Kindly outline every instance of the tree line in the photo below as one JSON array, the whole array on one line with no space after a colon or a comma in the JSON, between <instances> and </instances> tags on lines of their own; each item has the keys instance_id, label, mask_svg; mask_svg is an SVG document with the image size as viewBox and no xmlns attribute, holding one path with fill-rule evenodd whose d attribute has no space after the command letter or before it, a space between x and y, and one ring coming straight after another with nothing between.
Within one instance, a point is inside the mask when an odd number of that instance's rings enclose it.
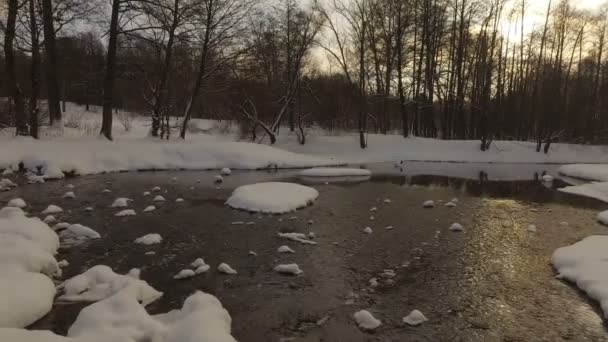
<instances>
[{"instance_id":1,"label":"tree line","mask_svg":"<svg viewBox=\"0 0 608 342\"><path fill-rule=\"evenodd\" d=\"M150 135L168 140L175 133L185 139L191 117L239 120L243 134L254 141L276 141L281 128L294 132L304 145L309 127L358 131L360 147L367 147L367 133L410 135L446 139L476 139L485 151L494 139L535 140L539 151L547 151L553 141L601 143L608 132L608 71L605 48L608 19L608 6L602 6L592 12L577 9L573 0L549 0L540 22L531 31L524 25L533 14L528 0L280 0L263 2L252 0L114 0L108 1L60 0L6 0L0 24L4 35L2 94L12 100L1 122L16 127L16 134L37 137L39 124L61 124L61 100L103 106L101 134L112 140L113 109L122 108L147 114L150 118ZM82 21L92 22L94 29L83 29Z\"/></svg>"}]
</instances>

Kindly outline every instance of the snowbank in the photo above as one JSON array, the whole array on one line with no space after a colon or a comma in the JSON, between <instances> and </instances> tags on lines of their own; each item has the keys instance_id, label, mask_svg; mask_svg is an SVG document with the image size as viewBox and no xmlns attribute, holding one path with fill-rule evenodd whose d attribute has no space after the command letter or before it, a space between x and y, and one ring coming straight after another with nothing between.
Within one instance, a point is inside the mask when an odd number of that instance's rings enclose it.
<instances>
[{"instance_id":1,"label":"snowbank","mask_svg":"<svg viewBox=\"0 0 608 342\"><path fill-rule=\"evenodd\" d=\"M242 186L235 189L231 197L227 200L226 204L232 208L245 210L253 212L274 213L278 214L293 211L311 204L319 195L318 191L313 188L292 183L272 182L266 182Z\"/></svg>"},{"instance_id":2,"label":"snowbank","mask_svg":"<svg viewBox=\"0 0 608 342\"><path fill-rule=\"evenodd\" d=\"M111 142L96 138L64 138L38 141L25 138L2 138L0 153L0 169L10 167L15 168L22 162L26 168L34 171L39 167L47 171L52 178L58 177L57 171L82 175L121 171L191 169L195 170L228 168L239 169L283 168L298 168L333 165L339 164L327 158L308 156L285 151L269 146L250 143L193 140L185 141L178 140L167 142L144 138L138 139L119 139Z\"/></svg>"},{"instance_id":3,"label":"snowbank","mask_svg":"<svg viewBox=\"0 0 608 342\"><path fill-rule=\"evenodd\" d=\"M558 171L561 175L564 175L569 177L592 181L601 181L603 182L608 181L608 165L602 164L572 164L570 165L565 165L559 168Z\"/></svg>"},{"instance_id":4,"label":"snowbank","mask_svg":"<svg viewBox=\"0 0 608 342\"><path fill-rule=\"evenodd\" d=\"M313 168L300 171L298 176L307 177L346 177L350 176L357 177L368 177L372 175L371 171L365 169L349 168Z\"/></svg>"},{"instance_id":5,"label":"snowbank","mask_svg":"<svg viewBox=\"0 0 608 342\"><path fill-rule=\"evenodd\" d=\"M606 202L608 202L608 182L602 182L598 183L591 183L574 186L568 186L563 188L557 189L561 192L577 195L593 198Z\"/></svg>"},{"instance_id":6,"label":"snowbank","mask_svg":"<svg viewBox=\"0 0 608 342\"><path fill-rule=\"evenodd\" d=\"M552 263L558 272L558 278L564 279L575 283L579 288L587 293L589 297L598 301L604 313L604 318L608 318L608 272L605 271L608 269L608 236L599 236L590 236L570 246L563 247L556 250L552 257Z\"/></svg>"}]
</instances>

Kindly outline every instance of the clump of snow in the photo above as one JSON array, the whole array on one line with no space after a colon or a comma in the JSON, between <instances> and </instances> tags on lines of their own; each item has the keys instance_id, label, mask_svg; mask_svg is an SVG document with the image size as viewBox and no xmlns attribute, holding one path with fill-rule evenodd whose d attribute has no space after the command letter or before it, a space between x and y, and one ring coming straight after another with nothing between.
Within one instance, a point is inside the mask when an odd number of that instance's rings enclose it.
<instances>
[{"instance_id":1,"label":"clump of snow","mask_svg":"<svg viewBox=\"0 0 608 342\"><path fill-rule=\"evenodd\" d=\"M107 189L103 189L102 192L103 193L111 193L112 191L111 190L106 188Z\"/></svg>"},{"instance_id":2,"label":"clump of snow","mask_svg":"<svg viewBox=\"0 0 608 342\"><path fill-rule=\"evenodd\" d=\"M290 233L278 233L279 237L287 239L305 244L316 245L317 243L313 241L306 239L306 235L302 233L297 233L294 232Z\"/></svg>"},{"instance_id":3,"label":"clump of snow","mask_svg":"<svg viewBox=\"0 0 608 342\"><path fill-rule=\"evenodd\" d=\"M390 225L388 226L387 227L386 225L385 230L390 230L394 229L394 226Z\"/></svg>"},{"instance_id":4,"label":"clump of snow","mask_svg":"<svg viewBox=\"0 0 608 342\"><path fill-rule=\"evenodd\" d=\"M544 182L548 182L546 183L553 182L554 178L553 176L546 174L542 176L543 183Z\"/></svg>"},{"instance_id":5,"label":"clump of snow","mask_svg":"<svg viewBox=\"0 0 608 342\"><path fill-rule=\"evenodd\" d=\"M46 209L42 211L42 214L46 215L49 214L55 214L63 212L63 210L61 207L54 205L50 204Z\"/></svg>"},{"instance_id":6,"label":"clump of snow","mask_svg":"<svg viewBox=\"0 0 608 342\"><path fill-rule=\"evenodd\" d=\"M64 260L59 261L57 264L60 268L63 268L69 266L69 262L68 261L64 259Z\"/></svg>"},{"instance_id":7,"label":"clump of snow","mask_svg":"<svg viewBox=\"0 0 608 342\"><path fill-rule=\"evenodd\" d=\"M373 277L375 278L371 278L368 282L370 286L370 287L375 288L379 286L379 282L378 282L377 278Z\"/></svg>"},{"instance_id":8,"label":"clump of snow","mask_svg":"<svg viewBox=\"0 0 608 342\"><path fill-rule=\"evenodd\" d=\"M23 208L27 206L26 202L22 199L20 198L15 198L8 201L7 206L10 207Z\"/></svg>"},{"instance_id":9,"label":"clump of snow","mask_svg":"<svg viewBox=\"0 0 608 342\"><path fill-rule=\"evenodd\" d=\"M227 200L226 204L234 208L255 212L272 213L286 213L310 205L319 195L318 191L313 188L293 183L272 182L260 183L242 186L234 190L231 197Z\"/></svg>"},{"instance_id":10,"label":"clump of snow","mask_svg":"<svg viewBox=\"0 0 608 342\"><path fill-rule=\"evenodd\" d=\"M161 190L162 189L158 186L154 186L152 189L152 192L160 192Z\"/></svg>"},{"instance_id":11,"label":"clump of snow","mask_svg":"<svg viewBox=\"0 0 608 342\"><path fill-rule=\"evenodd\" d=\"M371 209L368 211L373 212L377 211L377 207L371 207L373 208L369 208Z\"/></svg>"},{"instance_id":12,"label":"clump of snow","mask_svg":"<svg viewBox=\"0 0 608 342\"><path fill-rule=\"evenodd\" d=\"M74 192L70 191L68 192L66 192L62 197L65 199L72 199L76 198L76 196Z\"/></svg>"},{"instance_id":13,"label":"clump of snow","mask_svg":"<svg viewBox=\"0 0 608 342\"><path fill-rule=\"evenodd\" d=\"M161 202L165 201L165 198L161 195L156 195L153 200L155 202Z\"/></svg>"},{"instance_id":14,"label":"clump of snow","mask_svg":"<svg viewBox=\"0 0 608 342\"><path fill-rule=\"evenodd\" d=\"M134 216L136 215L136 212L132 209L127 209L120 211L114 215L117 217L132 216Z\"/></svg>"},{"instance_id":15,"label":"clump of snow","mask_svg":"<svg viewBox=\"0 0 608 342\"><path fill-rule=\"evenodd\" d=\"M365 227L363 230L364 233L368 234L372 234L373 232L372 228L370 227Z\"/></svg>"},{"instance_id":16,"label":"clump of snow","mask_svg":"<svg viewBox=\"0 0 608 342\"><path fill-rule=\"evenodd\" d=\"M249 251L248 254L255 257L255 256L259 255L254 251Z\"/></svg>"},{"instance_id":17,"label":"clump of snow","mask_svg":"<svg viewBox=\"0 0 608 342\"><path fill-rule=\"evenodd\" d=\"M162 242L162 239L161 235L156 233L151 233L153 234L148 234L138 238L134 241L137 244L142 244L147 245L158 244Z\"/></svg>"},{"instance_id":18,"label":"clump of snow","mask_svg":"<svg viewBox=\"0 0 608 342\"><path fill-rule=\"evenodd\" d=\"M450 201L448 202L446 202L445 205L447 207L455 207L458 205L454 202Z\"/></svg>"},{"instance_id":19,"label":"clump of snow","mask_svg":"<svg viewBox=\"0 0 608 342\"><path fill-rule=\"evenodd\" d=\"M206 272L210 269L210 265L206 264L203 258L196 258L191 264L192 267L196 269L195 270L194 272L197 274L201 274Z\"/></svg>"},{"instance_id":20,"label":"clump of snow","mask_svg":"<svg viewBox=\"0 0 608 342\"><path fill-rule=\"evenodd\" d=\"M243 221L235 221L231 222L231 225L243 225L246 223Z\"/></svg>"},{"instance_id":21,"label":"clump of snow","mask_svg":"<svg viewBox=\"0 0 608 342\"><path fill-rule=\"evenodd\" d=\"M415 310L411 311L409 315L403 317L403 322L407 324L413 326L417 326L429 320L425 317L425 316L421 311L415 309Z\"/></svg>"},{"instance_id":22,"label":"clump of snow","mask_svg":"<svg viewBox=\"0 0 608 342\"><path fill-rule=\"evenodd\" d=\"M528 224L527 230L530 232L537 232L537 228L536 225L532 224L530 224L529 226Z\"/></svg>"},{"instance_id":23,"label":"clump of snow","mask_svg":"<svg viewBox=\"0 0 608 342\"><path fill-rule=\"evenodd\" d=\"M56 221L56 218L52 215L47 215L43 220L44 223L48 224L52 223Z\"/></svg>"},{"instance_id":24,"label":"clump of snow","mask_svg":"<svg viewBox=\"0 0 608 342\"><path fill-rule=\"evenodd\" d=\"M295 251L288 246L286 245L281 245L277 250L278 253L295 253Z\"/></svg>"},{"instance_id":25,"label":"clump of snow","mask_svg":"<svg viewBox=\"0 0 608 342\"><path fill-rule=\"evenodd\" d=\"M423 207L426 208L434 208L435 204L433 200L428 200L423 203Z\"/></svg>"},{"instance_id":26,"label":"clump of snow","mask_svg":"<svg viewBox=\"0 0 608 342\"><path fill-rule=\"evenodd\" d=\"M194 271L190 269L183 269L177 273L173 278L177 280L190 278L195 276L195 271Z\"/></svg>"},{"instance_id":27,"label":"clump of snow","mask_svg":"<svg viewBox=\"0 0 608 342\"><path fill-rule=\"evenodd\" d=\"M221 273L232 275L237 274L237 271L232 268L231 267L231 266L226 263L222 263L218 266L217 270Z\"/></svg>"},{"instance_id":28,"label":"clump of snow","mask_svg":"<svg viewBox=\"0 0 608 342\"><path fill-rule=\"evenodd\" d=\"M65 229L67 229L71 224L67 222L60 222L51 228L55 231L59 231Z\"/></svg>"},{"instance_id":29,"label":"clump of snow","mask_svg":"<svg viewBox=\"0 0 608 342\"><path fill-rule=\"evenodd\" d=\"M63 294L58 298L67 301L98 301L119 294L124 294L127 298L132 298L146 306L161 297L163 293L154 289L146 282L132 276L135 272L125 275L121 275L114 273L110 267L103 265L98 265L91 268L83 273L65 281L59 288L63 290Z\"/></svg>"},{"instance_id":30,"label":"clump of snow","mask_svg":"<svg viewBox=\"0 0 608 342\"><path fill-rule=\"evenodd\" d=\"M141 195L146 196L148 196L152 193L150 191L146 191Z\"/></svg>"},{"instance_id":31,"label":"clump of snow","mask_svg":"<svg viewBox=\"0 0 608 342\"><path fill-rule=\"evenodd\" d=\"M567 280L574 283L590 297L600 302L600 305L604 313L604 318L608 318L608 275L605 271L608 267L608 236L596 236L590 236L572 245L559 248L553 253L552 262L558 273L558 278Z\"/></svg>"},{"instance_id":32,"label":"clump of snow","mask_svg":"<svg viewBox=\"0 0 608 342\"><path fill-rule=\"evenodd\" d=\"M303 272L299 267L297 264L293 263L291 264L283 264L277 265L274 269L274 271L279 272L277 273L296 275L302 274Z\"/></svg>"},{"instance_id":33,"label":"clump of snow","mask_svg":"<svg viewBox=\"0 0 608 342\"><path fill-rule=\"evenodd\" d=\"M220 174L224 176L228 176L232 174L232 172L230 168L223 168L220 170Z\"/></svg>"},{"instance_id":34,"label":"clump of snow","mask_svg":"<svg viewBox=\"0 0 608 342\"><path fill-rule=\"evenodd\" d=\"M18 187L17 186L17 184L16 184L12 181L10 179L2 178L4 179L0 179L0 191L4 191L9 190L12 188Z\"/></svg>"},{"instance_id":35,"label":"clump of snow","mask_svg":"<svg viewBox=\"0 0 608 342\"><path fill-rule=\"evenodd\" d=\"M63 244L72 245L85 241L89 239L97 239L101 237L99 233L92 229L83 225L79 224L71 224L60 232L60 236Z\"/></svg>"},{"instance_id":36,"label":"clump of snow","mask_svg":"<svg viewBox=\"0 0 608 342\"><path fill-rule=\"evenodd\" d=\"M93 207L89 206L87 207L85 207L84 210L88 212L92 212L94 209Z\"/></svg>"},{"instance_id":37,"label":"clump of snow","mask_svg":"<svg viewBox=\"0 0 608 342\"><path fill-rule=\"evenodd\" d=\"M316 234L313 232L309 232L308 234L308 238L310 239L314 239L316 238Z\"/></svg>"},{"instance_id":38,"label":"clump of snow","mask_svg":"<svg viewBox=\"0 0 608 342\"><path fill-rule=\"evenodd\" d=\"M214 177L214 183L218 184L223 182L223 177L221 175L217 175L215 176Z\"/></svg>"},{"instance_id":39,"label":"clump of snow","mask_svg":"<svg viewBox=\"0 0 608 342\"><path fill-rule=\"evenodd\" d=\"M299 172L299 175L305 177L368 177L372 175L371 171L365 169L349 168L331 168L315 168L303 170Z\"/></svg>"},{"instance_id":40,"label":"clump of snow","mask_svg":"<svg viewBox=\"0 0 608 342\"><path fill-rule=\"evenodd\" d=\"M463 232L464 230L463 226L461 224L457 223L453 223L449 228L450 231L459 232Z\"/></svg>"},{"instance_id":41,"label":"clump of snow","mask_svg":"<svg viewBox=\"0 0 608 342\"><path fill-rule=\"evenodd\" d=\"M150 212L156 210L156 207L153 205L149 205L151 206L147 206L143 211L144 212Z\"/></svg>"},{"instance_id":42,"label":"clump of snow","mask_svg":"<svg viewBox=\"0 0 608 342\"><path fill-rule=\"evenodd\" d=\"M184 201L184 199L182 198L178 198L174 201L177 203L185 202Z\"/></svg>"},{"instance_id":43,"label":"clump of snow","mask_svg":"<svg viewBox=\"0 0 608 342\"><path fill-rule=\"evenodd\" d=\"M373 330L379 327L382 323L382 322L374 317L369 311L365 310L361 310L361 311L356 312L353 317L360 328L367 330Z\"/></svg>"},{"instance_id":44,"label":"clump of snow","mask_svg":"<svg viewBox=\"0 0 608 342\"><path fill-rule=\"evenodd\" d=\"M392 203L392 200L388 198L385 198L383 201L383 203L388 204Z\"/></svg>"},{"instance_id":45,"label":"clump of snow","mask_svg":"<svg viewBox=\"0 0 608 342\"><path fill-rule=\"evenodd\" d=\"M114 200L110 207L115 208L122 208L127 207L129 206L129 202L133 200L132 199L126 198L118 198Z\"/></svg>"}]
</instances>

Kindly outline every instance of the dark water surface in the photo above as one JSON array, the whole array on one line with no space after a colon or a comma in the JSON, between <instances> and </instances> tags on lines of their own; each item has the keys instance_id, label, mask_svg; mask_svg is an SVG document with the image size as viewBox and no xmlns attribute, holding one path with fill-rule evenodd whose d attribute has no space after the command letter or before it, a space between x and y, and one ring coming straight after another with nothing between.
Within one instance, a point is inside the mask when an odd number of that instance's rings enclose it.
<instances>
[{"instance_id":1,"label":"dark water surface","mask_svg":"<svg viewBox=\"0 0 608 342\"><path fill-rule=\"evenodd\" d=\"M153 172L98 175L22 187L0 195L0 201L22 196L28 203L29 212L36 215L50 203L62 206L66 211L59 219L88 226L99 232L103 237L86 245L62 249L56 258L69 260L63 280L103 263L121 274L134 267L141 268L143 278L165 295L146 309L153 314L181 307L184 299L196 289L216 294L233 317L233 334L240 342L277 341L608 341L608 336L599 307L570 285L555 279L550 263L552 251L592 234L605 234L607 229L595 222L595 214L606 206L599 202L556 192L559 180L552 187L537 180L545 171L554 174L556 167L535 165L474 167L453 171L429 171L425 175L420 164L402 172L390 164L371 165L375 175L370 181L335 183L297 179L297 171L257 172L235 171L218 190L212 183L215 172ZM277 216L251 214L226 208L223 203L237 185L274 180L309 183L321 193L314 205L292 214ZM58 303L52 312L33 326L65 333L84 304ZM199 256L213 267L209 272L181 282L171 277ZM351 316L360 309L368 309L384 324L369 334L358 329ZM278 231L315 232L318 246L302 245L276 237ZM131 197L138 216L121 218L113 216L118 210L108 207L116 197ZM158 184L167 200L156 212L142 213L143 209L153 200L141 194ZM271 271L276 264L296 262L305 273L296 277L282 276ZM414 309L420 309L430 320L419 327L405 326L400 319ZM164 236L161 245L139 246L133 240L151 232ZM219 275L214 267L225 261L239 272L236 276ZM76 200L61 199L68 183L75 184ZM447 228L456 221L465 227L465 233L452 233ZM286 256L275 251L284 243L297 252ZM442 204L456 196L459 206L449 209ZM384 269L393 269L397 275L393 279L380 276ZM438 205L432 209L422 209L422 202L431 199ZM256 225L230 225L234 221L254 221ZM368 282L374 276L381 284L373 289ZM538 233L527 232L528 224L536 224ZM361 232L367 225L375 231L370 236ZM426 170L441 170L435 163ZM178 196L185 199L184 203L173 202ZM94 206L94 212L84 212L87 206ZM105 188L113 190L110 194L100 192ZM259 255L255 257L248 254L251 249ZM375 206L379 211L370 213L369 209Z\"/></svg>"}]
</instances>

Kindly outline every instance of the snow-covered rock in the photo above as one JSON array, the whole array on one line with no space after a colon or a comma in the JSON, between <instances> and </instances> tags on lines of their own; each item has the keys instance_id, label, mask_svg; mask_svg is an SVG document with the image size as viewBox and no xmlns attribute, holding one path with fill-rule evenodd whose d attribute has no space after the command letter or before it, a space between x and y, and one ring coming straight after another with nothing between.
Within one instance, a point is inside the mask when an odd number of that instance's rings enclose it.
<instances>
[{"instance_id":1,"label":"snow-covered rock","mask_svg":"<svg viewBox=\"0 0 608 342\"><path fill-rule=\"evenodd\" d=\"M4 178L2 179L0 179L0 191L6 191L11 189L17 187L17 184L10 180L11 179Z\"/></svg>"},{"instance_id":2,"label":"snow-covered rock","mask_svg":"<svg viewBox=\"0 0 608 342\"><path fill-rule=\"evenodd\" d=\"M52 215L47 215L43 220L44 223L48 224L52 223L56 221L56 218Z\"/></svg>"},{"instance_id":3,"label":"snow-covered rock","mask_svg":"<svg viewBox=\"0 0 608 342\"><path fill-rule=\"evenodd\" d=\"M68 261L64 259L64 260L59 261L57 264L60 268L64 268L68 266L69 266L69 262Z\"/></svg>"},{"instance_id":4,"label":"snow-covered rock","mask_svg":"<svg viewBox=\"0 0 608 342\"><path fill-rule=\"evenodd\" d=\"M450 231L457 232L463 232L464 230L463 226L461 224L457 223L453 223L449 228Z\"/></svg>"},{"instance_id":5,"label":"snow-covered rock","mask_svg":"<svg viewBox=\"0 0 608 342\"><path fill-rule=\"evenodd\" d=\"M196 258L191 264L191 265L195 270L194 272L197 274L201 274L206 272L210 269L210 265L206 264L203 258Z\"/></svg>"},{"instance_id":6,"label":"snow-covered rock","mask_svg":"<svg viewBox=\"0 0 608 342\"><path fill-rule=\"evenodd\" d=\"M195 276L196 272L190 269L183 269L177 273L173 278L178 280L190 278Z\"/></svg>"},{"instance_id":7,"label":"snow-covered rock","mask_svg":"<svg viewBox=\"0 0 608 342\"><path fill-rule=\"evenodd\" d=\"M278 236L282 238L288 239L294 241L304 244L316 245L317 243L313 241L309 240L308 240L306 235L302 233L297 233L293 232L291 233L278 233Z\"/></svg>"},{"instance_id":8,"label":"snow-covered rock","mask_svg":"<svg viewBox=\"0 0 608 342\"><path fill-rule=\"evenodd\" d=\"M46 209L42 211L42 214L46 215L49 214L55 214L63 212L63 210L61 207L54 205L50 204Z\"/></svg>"},{"instance_id":9,"label":"snow-covered rock","mask_svg":"<svg viewBox=\"0 0 608 342\"><path fill-rule=\"evenodd\" d=\"M559 248L553 253L551 261L558 273L557 277L574 283L591 298L599 302L605 319L608 319L608 274L605 269L608 269L608 236L593 235L586 238L569 246Z\"/></svg>"},{"instance_id":10,"label":"snow-covered rock","mask_svg":"<svg viewBox=\"0 0 608 342\"><path fill-rule=\"evenodd\" d=\"M433 200L428 200L423 203L423 207L426 208L434 208L435 204Z\"/></svg>"},{"instance_id":11,"label":"snow-covered rock","mask_svg":"<svg viewBox=\"0 0 608 342\"><path fill-rule=\"evenodd\" d=\"M417 326L429 320L425 317L425 315L420 311L415 309L410 312L411 313L406 316L402 318L403 322L407 324L413 326Z\"/></svg>"},{"instance_id":12,"label":"snow-covered rock","mask_svg":"<svg viewBox=\"0 0 608 342\"><path fill-rule=\"evenodd\" d=\"M450 201L448 203L447 201L444 205L447 207L455 207L458 205L454 202Z\"/></svg>"},{"instance_id":13,"label":"snow-covered rock","mask_svg":"<svg viewBox=\"0 0 608 342\"><path fill-rule=\"evenodd\" d=\"M161 190L162 189L158 186L154 186L152 189L152 192L160 192Z\"/></svg>"},{"instance_id":14,"label":"snow-covered rock","mask_svg":"<svg viewBox=\"0 0 608 342\"><path fill-rule=\"evenodd\" d=\"M228 176L232 174L232 172L230 168L225 168L227 167L220 169L220 174L224 176Z\"/></svg>"},{"instance_id":15,"label":"snow-covered rock","mask_svg":"<svg viewBox=\"0 0 608 342\"><path fill-rule=\"evenodd\" d=\"M9 200L7 204L8 207L25 208L27 205L25 201L23 199L19 198L15 198L10 200Z\"/></svg>"},{"instance_id":16,"label":"snow-covered rock","mask_svg":"<svg viewBox=\"0 0 608 342\"><path fill-rule=\"evenodd\" d=\"M174 201L177 203L181 203L184 202L184 199L182 198L178 198Z\"/></svg>"},{"instance_id":17,"label":"snow-covered rock","mask_svg":"<svg viewBox=\"0 0 608 342\"><path fill-rule=\"evenodd\" d=\"M110 207L115 208L122 208L127 207L129 206L129 202L133 200L132 199L126 198L118 198L114 200Z\"/></svg>"},{"instance_id":18,"label":"snow-covered rock","mask_svg":"<svg viewBox=\"0 0 608 342\"><path fill-rule=\"evenodd\" d=\"M73 191L69 191L65 193L62 197L65 199L72 199L76 198L76 196L74 192Z\"/></svg>"},{"instance_id":19,"label":"snow-covered rock","mask_svg":"<svg viewBox=\"0 0 608 342\"><path fill-rule=\"evenodd\" d=\"M365 227L363 230L364 233L368 234L372 234L373 232L372 228L370 227Z\"/></svg>"},{"instance_id":20,"label":"snow-covered rock","mask_svg":"<svg viewBox=\"0 0 608 342\"><path fill-rule=\"evenodd\" d=\"M363 310L356 312L353 316L358 326L363 329L368 330L373 330L379 327L382 323L382 322L374 317L369 311L365 310Z\"/></svg>"},{"instance_id":21,"label":"snow-covered rock","mask_svg":"<svg viewBox=\"0 0 608 342\"><path fill-rule=\"evenodd\" d=\"M218 266L217 270L221 273L232 275L237 274L237 271L232 268L231 267L231 266L226 263L222 263Z\"/></svg>"},{"instance_id":22,"label":"snow-covered rock","mask_svg":"<svg viewBox=\"0 0 608 342\"><path fill-rule=\"evenodd\" d=\"M369 208L371 209L368 211L373 212L377 211L377 207L371 207L373 208Z\"/></svg>"},{"instance_id":23,"label":"snow-covered rock","mask_svg":"<svg viewBox=\"0 0 608 342\"><path fill-rule=\"evenodd\" d=\"M293 211L311 204L319 195L318 191L313 188L293 183L272 182L260 183L242 186L235 189L231 196L226 203L230 207L254 212L273 213L279 214Z\"/></svg>"},{"instance_id":24,"label":"snow-covered rock","mask_svg":"<svg viewBox=\"0 0 608 342\"><path fill-rule=\"evenodd\" d=\"M114 273L110 267L103 265L98 265L93 267L81 274L67 280L60 286L64 293L58 299L69 301L83 301L87 302L98 301L119 294L124 294L126 297L134 299L146 306L161 297L163 293L154 289L146 282L132 276L138 272L132 272L128 275L121 275Z\"/></svg>"},{"instance_id":25,"label":"snow-covered rock","mask_svg":"<svg viewBox=\"0 0 608 342\"><path fill-rule=\"evenodd\" d=\"M165 198L161 195L156 195L153 200L155 202L161 202L165 201Z\"/></svg>"},{"instance_id":26,"label":"snow-covered rock","mask_svg":"<svg viewBox=\"0 0 608 342\"><path fill-rule=\"evenodd\" d=\"M368 177L372 175L371 171L365 169L351 168L333 168L328 167L324 168L315 168L303 170L299 172L299 175L305 177Z\"/></svg>"},{"instance_id":27,"label":"snow-covered rock","mask_svg":"<svg viewBox=\"0 0 608 342\"><path fill-rule=\"evenodd\" d=\"M297 264L293 263L291 264L283 264L277 265L274 269L275 272L285 274L298 275L303 273L303 271L301 270Z\"/></svg>"},{"instance_id":28,"label":"snow-covered rock","mask_svg":"<svg viewBox=\"0 0 608 342\"><path fill-rule=\"evenodd\" d=\"M160 234L154 233L150 234L147 234L134 240L135 244L140 244L147 245L158 244L162 242L162 238Z\"/></svg>"},{"instance_id":29,"label":"snow-covered rock","mask_svg":"<svg viewBox=\"0 0 608 342\"><path fill-rule=\"evenodd\" d=\"M121 211L120 211L115 214L116 217L133 216L137 215L136 214L136 212L132 209L126 209Z\"/></svg>"},{"instance_id":30,"label":"snow-covered rock","mask_svg":"<svg viewBox=\"0 0 608 342\"><path fill-rule=\"evenodd\" d=\"M295 251L288 246L286 245L281 245L277 250L278 253L295 253Z\"/></svg>"},{"instance_id":31,"label":"snow-covered rock","mask_svg":"<svg viewBox=\"0 0 608 342\"><path fill-rule=\"evenodd\" d=\"M141 194L144 196L148 196L152 193L150 191L146 191Z\"/></svg>"},{"instance_id":32,"label":"snow-covered rock","mask_svg":"<svg viewBox=\"0 0 608 342\"><path fill-rule=\"evenodd\" d=\"M156 207L153 205L149 205L151 206L147 206L143 211L144 212L150 212L156 210Z\"/></svg>"},{"instance_id":33,"label":"snow-covered rock","mask_svg":"<svg viewBox=\"0 0 608 342\"><path fill-rule=\"evenodd\" d=\"M214 183L218 183L216 184L222 183L224 179L223 178L221 175L217 175L215 176L214 177Z\"/></svg>"},{"instance_id":34,"label":"snow-covered rock","mask_svg":"<svg viewBox=\"0 0 608 342\"><path fill-rule=\"evenodd\" d=\"M98 232L90 228L80 224L71 224L60 232L60 237L63 244L72 245L77 244L90 239L97 239L101 237Z\"/></svg>"}]
</instances>

